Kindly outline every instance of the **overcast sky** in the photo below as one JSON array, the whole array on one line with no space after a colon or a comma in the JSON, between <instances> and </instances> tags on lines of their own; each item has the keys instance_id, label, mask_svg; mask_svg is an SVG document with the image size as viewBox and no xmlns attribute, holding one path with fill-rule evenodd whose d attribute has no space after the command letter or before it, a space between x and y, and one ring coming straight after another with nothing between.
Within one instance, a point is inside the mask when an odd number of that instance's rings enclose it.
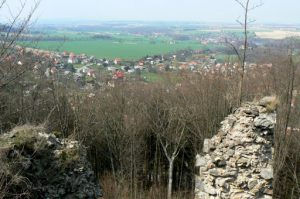
<instances>
[{"instance_id":1,"label":"overcast sky","mask_svg":"<svg viewBox=\"0 0 300 199\"><path fill-rule=\"evenodd\" d=\"M128 20L173 21L189 21L212 22L235 22L238 16L242 14L242 10L234 0L40 0L42 1L37 13L39 21L72 20ZM264 4L251 13L252 18L256 20L256 23L273 23L300 24L300 0L262 0ZM11 7L16 7L17 4L12 2L17 0L11 0ZM260 1L258 0L252 0L255 3ZM35 0L27 0L27 2L32 2Z\"/></svg>"}]
</instances>

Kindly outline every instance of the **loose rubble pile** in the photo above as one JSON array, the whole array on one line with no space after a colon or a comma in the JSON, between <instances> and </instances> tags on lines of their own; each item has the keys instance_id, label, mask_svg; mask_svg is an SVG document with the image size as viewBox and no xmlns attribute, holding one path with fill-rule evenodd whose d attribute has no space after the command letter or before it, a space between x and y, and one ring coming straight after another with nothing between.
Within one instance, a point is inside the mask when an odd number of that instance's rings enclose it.
<instances>
[{"instance_id":1,"label":"loose rubble pile","mask_svg":"<svg viewBox=\"0 0 300 199\"><path fill-rule=\"evenodd\" d=\"M60 139L52 134L46 134L42 127L23 126L17 128L6 134L0 136L0 194L4 195L4 198L43 198L47 199L64 198L85 198L94 199L101 197L101 191L99 186L95 180L95 176L87 159L86 150L76 141L65 139Z\"/></svg>"},{"instance_id":2,"label":"loose rubble pile","mask_svg":"<svg viewBox=\"0 0 300 199\"><path fill-rule=\"evenodd\" d=\"M196 160L196 168L198 172L196 176L195 199L254 199L258 198L265 199L271 199L273 192L272 186L273 172L272 162L273 144L273 136L276 119L276 113L268 108L264 102L269 99L263 99L260 104L252 103L248 103L244 104L230 115L224 120L218 134L211 139L205 139L203 147L203 155L197 155Z\"/></svg>"}]
</instances>

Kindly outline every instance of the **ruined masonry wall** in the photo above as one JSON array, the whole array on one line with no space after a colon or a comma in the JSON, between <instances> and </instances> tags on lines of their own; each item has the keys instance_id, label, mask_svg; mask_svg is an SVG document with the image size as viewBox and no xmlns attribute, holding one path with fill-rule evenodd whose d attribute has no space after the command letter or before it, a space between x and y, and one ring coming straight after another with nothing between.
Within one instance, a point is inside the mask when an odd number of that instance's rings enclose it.
<instances>
[{"instance_id":1,"label":"ruined masonry wall","mask_svg":"<svg viewBox=\"0 0 300 199\"><path fill-rule=\"evenodd\" d=\"M221 123L222 125L217 135L210 139L204 140L203 154L196 157L196 168L198 172L196 176L195 197L197 199L252 199L256 198L267 199L271 199L273 192L272 188L273 170L272 164L273 142L273 134L276 121L276 113L267 111L265 107L252 103L247 103L230 115Z\"/></svg>"}]
</instances>

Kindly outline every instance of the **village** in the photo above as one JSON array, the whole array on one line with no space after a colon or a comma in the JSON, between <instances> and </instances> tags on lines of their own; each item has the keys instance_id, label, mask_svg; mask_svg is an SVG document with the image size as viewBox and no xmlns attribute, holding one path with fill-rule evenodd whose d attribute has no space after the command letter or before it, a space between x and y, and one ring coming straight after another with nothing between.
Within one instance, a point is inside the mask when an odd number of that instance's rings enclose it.
<instances>
[{"instance_id":1,"label":"village","mask_svg":"<svg viewBox=\"0 0 300 199\"><path fill-rule=\"evenodd\" d=\"M96 84L101 87L106 86L114 86L116 81L120 82L128 80L137 80L146 82L153 81L148 78L155 75L157 76L169 72L178 73L183 71L193 73L198 73L203 75L219 73L226 75L239 75L235 73L238 71L239 65L237 59L232 59L230 55L222 60L215 58L217 54L201 50L181 50L176 52L163 55L146 56L136 61L124 60L120 58L110 59L105 58L101 59L83 54L77 54L70 52L54 52L36 49L18 47L17 50L20 54L28 53L32 54L31 58L35 60L35 64L34 69L36 72L42 70L48 79L58 78L62 78L66 77L76 82L78 86L87 89L93 89ZM271 63L260 64L252 63L246 63L246 70L253 70L259 68L267 73L272 67ZM17 60L19 65L23 64L24 60Z\"/></svg>"},{"instance_id":2,"label":"village","mask_svg":"<svg viewBox=\"0 0 300 199\"><path fill-rule=\"evenodd\" d=\"M236 76L238 79L240 70L238 61L231 62L224 60L220 62L215 58L215 54L202 51L203 50L180 50L175 53L163 55L147 56L137 61L122 60L121 58L109 59L99 59L93 56L89 56L84 54L77 55L73 53L63 52L64 53L46 51L34 49L26 49L26 53L33 53L34 56L39 58L33 69L37 72L43 66L47 66L45 70L45 76L49 79L62 81L62 79L73 80L81 88L90 92L89 97L93 96L93 90L96 88L100 88L104 89L113 87L117 84L127 81L142 81L146 83L151 82L147 77L146 74L162 75L165 73L174 73L187 72L187 74L212 75L220 74L226 76ZM258 64L256 63L245 63L245 73L250 75L255 78L258 73L266 75L271 71L273 64L269 63ZM296 98L299 94L297 90L294 90L291 105L292 108L296 107ZM20 60L18 64L22 64ZM293 129L298 131L300 129Z\"/></svg>"}]
</instances>

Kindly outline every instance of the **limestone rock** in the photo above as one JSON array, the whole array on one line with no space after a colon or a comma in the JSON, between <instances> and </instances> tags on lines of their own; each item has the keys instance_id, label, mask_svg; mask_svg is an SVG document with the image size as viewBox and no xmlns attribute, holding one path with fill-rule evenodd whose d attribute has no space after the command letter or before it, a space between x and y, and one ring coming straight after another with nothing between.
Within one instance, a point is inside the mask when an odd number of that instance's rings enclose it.
<instances>
[{"instance_id":1,"label":"limestone rock","mask_svg":"<svg viewBox=\"0 0 300 199\"><path fill-rule=\"evenodd\" d=\"M195 188L200 191L204 191L204 187L205 185L202 180L198 179L197 181L196 179Z\"/></svg>"},{"instance_id":2,"label":"limestone rock","mask_svg":"<svg viewBox=\"0 0 300 199\"><path fill-rule=\"evenodd\" d=\"M233 193L230 197L230 199L255 199L255 197L254 197L250 194L243 192L235 192L237 193Z\"/></svg>"},{"instance_id":3,"label":"limestone rock","mask_svg":"<svg viewBox=\"0 0 300 199\"><path fill-rule=\"evenodd\" d=\"M209 161L204 158L206 157L202 157L198 154L196 157L196 162L195 166L198 167L202 167L207 165L208 162Z\"/></svg>"},{"instance_id":4,"label":"limestone rock","mask_svg":"<svg viewBox=\"0 0 300 199\"><path fill-rule=\"evenodd\" d=\"M211 145L211 141L209 139L205 139L204 142L203 147L203 151L204 153L208 153L210 151Z\"/></svg>"},{"instance_id":5,"label":"limestone rock","mask_svg":"<svg viewBox=\"0 0 300 199\"><path fill-rule=\"evenodd\" d=\"M217 191L213 186L206 184L208 185L204 185L204 192L208 193L210 195L217 195Z\"/></svg>"},{"instance_id":6,"label":"limestone rock","mask_svg":"<svg viewBox=\"0 0 300 199\"><path fill-rule=\"evenodd\" d=\"M261 177L267 180L273 179L273 168L265 168L263 169L262 169L260 173Z\"/></svg>"},{"instance_id":7,"label":"limestone rock","mask_svg":"<svg viewBox=\"0 0 300 199\"><path fill-rule=\"evenodd\" d=\"M256 179L250 179L248 182L248 186L249 190L251 190L258 184L258 180Z\"/></svg>"},{"instance_id":8,"label":"limestone rock","mask_svg":"<svg viewBox=\"0 0 300 199\"><path fill-rule=\"evenodd\" d=\"M254 126L257 128L264 130L273 130L275 126L276 120L276 114L272 114L274 113L270 114L262 114L256 118L255 118L254 122Z\"/></svg>"},{"instance_id":9,"label":"limestone rock","mask_svg":"<svg viewBox=\"0 0 300 199\"><path fill-rule=\"evenodd\" d=\"M259 116L259 111L257 107L249 107L251 108L246 108L244 111L246 114L252 117L256 117Z\"/></svg>"}]
</instances>

